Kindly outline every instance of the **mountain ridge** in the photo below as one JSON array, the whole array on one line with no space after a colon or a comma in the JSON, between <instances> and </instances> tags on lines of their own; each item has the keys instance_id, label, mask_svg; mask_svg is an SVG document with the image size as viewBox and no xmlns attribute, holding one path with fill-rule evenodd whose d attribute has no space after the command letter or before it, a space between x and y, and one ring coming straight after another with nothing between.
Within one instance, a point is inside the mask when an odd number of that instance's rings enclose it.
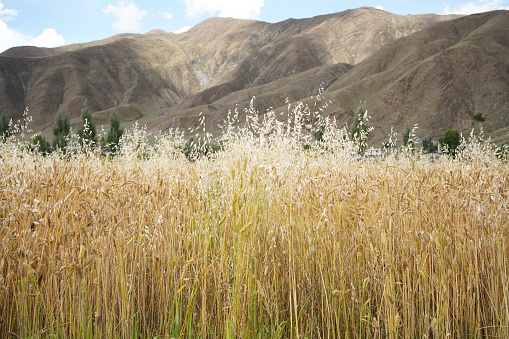
<instances>
[{"instance_id":1,"label":"mountain ridge","mask_svg":"<svg viewBox=\"0 0 509 339\"><path fill-rule=\"evenodd\" d=\"M509 123L509 61L506 56L509 51L509 31L502 29L509 18L509 11L498 11L479 14L444 22L382 47L377 53L366 60L361 67L354 69L328 89L333 101L339 103L348 101L347 91L363 91L376 121L384 121L385 130L401 121L412 124L416 123L430 135L436 137L443 133L444 127L457 129L466 132L473 127L483 127L493 131L500 126L508 127ZM488 118L486 123L477 123L472 118L476 112L481 112ZM409 120L404 114L413 109ZM499 41L494 45L488 36Z\"/></svg>"},{"instance_id":2,"label":"mountain ridge","mask_svg":"<svg viewBox=\"0 0 509 339\"><path fill-rule=\"evenodd\" d=\"M507 105L504 82L507 77L503 57L507 43L502 23L507 13L503 11L486 13L478 16L442 16L430 14L401 16L375 9L365 7L306 19L290 19L274 24L259 21L224 18L211 18L180 34L156 30L143 34L122 34L99 41L50 49L27 47L12 48L0 55L0 110L5 109L13 119L19 118L25 107L29 107L36 131L49 131L57 110L69 111L72 124L79 124L79 112L86 98L98 124L107 124L109 113L116 107L123 122L141 119L153 131L175 127L186 129L196 124L200 111L206 116L212 129L225 118L228 110L246 106L253 96L257 96L256 105L261 113L270 107L283 110L287 97L291 101L305 101L321 87L325 87L325 96L333 102L326 114L334 115L340 123L350 123L356 106L364 99L373 115L373 124L379 128L374 140L380 140L391 126L398 128L407 123L418 122L427 134L437 136L446 128L458 126L462 131L470 126L472 112L477 109L486 111L493 118L482 126L493 132L497 127L509 125L504 113ZM477 82L484 80L475 72L477 66L482 68L484 77L488 77L489 64L501 77L494 85L478 86L462 78L465 85L458 85L455 75L447 75L447 66L459 75L464 71L449 60L469 56L466 61ZM464 40L453 36L462 30L463 25L486 31L495 40L477 39ZM486 66L471 63L474 54L484 55L500 53L498 58L485 57ZM493 105L481 105L479 97L467 91L478 91L493 101ZM427 85L422 69L438 78ZM450 48L462 41L465 45L459 54ZM427 99L435 86L436 100ZM425 116L438 123L430 124L420 116ZM481 41L491 41L489 46L483 46ZM455 116L452 112L455 108L462 111ZM446 103L443 108L437 107L439 101ZM483 19L487 25L481 29Z\"/></svg>"}]
</instances>

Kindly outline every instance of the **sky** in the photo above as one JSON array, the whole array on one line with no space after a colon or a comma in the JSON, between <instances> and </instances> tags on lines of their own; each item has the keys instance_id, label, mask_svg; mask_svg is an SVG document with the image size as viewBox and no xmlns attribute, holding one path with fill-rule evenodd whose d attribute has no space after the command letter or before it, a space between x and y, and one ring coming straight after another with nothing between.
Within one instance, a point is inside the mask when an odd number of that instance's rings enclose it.
<instances>
[{"instance_id":1,"label":"sky","mask_svg":"<svg viewBox=\"0 0 509 339\"><path fill-rule=\"evenodd\" d=\"M417 1L373 0L356 1L350 0L317 1L301 0L0 0L0 53L12 47L28 45L42 47L55 47L76 43L82 43L104 39L120 33L146 33L154 29L161 29L169 32L180 33L211 17L229 17L258 20L273 23L292 18L306 18L318 15L334 13L364 6L374 7L400 15L429 13L442 14L470 14L502 9L509 10L509 0L439 0Z\"/></svg>"}]
</instances>

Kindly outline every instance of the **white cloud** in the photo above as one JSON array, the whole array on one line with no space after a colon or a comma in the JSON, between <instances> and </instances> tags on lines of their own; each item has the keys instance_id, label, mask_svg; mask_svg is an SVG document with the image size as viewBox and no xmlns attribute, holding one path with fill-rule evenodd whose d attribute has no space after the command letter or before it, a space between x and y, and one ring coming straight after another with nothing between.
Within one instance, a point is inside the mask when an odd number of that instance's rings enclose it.
<instances>
[{"instance_id":1,"label":"white cloud","mask_svg":"<svg viewBox=\"0 0 509 339\"><path fill-rule=\"evenodd\" d=\"M3 36L0 40L0 53L12 47L21 46L28 46L26 45L41 47L58 47L64 45L65 41L62 35L57 33L54 28L48 28L43 31L40 35L35 37L24 35L21 33L8 27L6 23L0 20L0 36Z\"/></svg>"},{"instance_id":2,"label":"white cloud","mask_svg":"<svg viewBox=\"0 0 509 339\"><path fill-rule=\"evenodd\" d=\"M375 7L375 8L380 10L384 10L384 7L380 5L378 6Z\"/></svg>"},{"instance_id":3,"label":"white cloud","mask_svg":"<svg viewBox=\"0 0 509 339\"><path fill-rule=\"evenodd\" d=\"M446 5L443 11L443 14L464 14L468 15L476 13L480 13L485 12L497 10L509 10L509 6L504 6L504 0L479 0L475 2L471 2L460 4L451 10L450 5Z\"/></svg>"},{"instance_id":4,"label":"white cloud","mask_svg":"<svg viewBox=\"0 0 509 339\"><path fill-rule=\"evenodd\" d=\"M57 33L55 29L51 28L46 28L40 35L34 38L33 39L33 45L40 47L56 47L61 46L65 44L65 41L62 35Z\"/></svg>"},{"instance_id":5,"label":"white cloud","mask_svg":"<svg viewBox=\"0 0 509 339\"><path fill-rule=\"evenodd\" d=\"M186 32L194 26L183 26L183 27L173 32L173 33L178 34L180 34Z\"/></svg>"},{"instance_id":6,"label":"white cloud","mask_svg":"<svg viewBox=\"0 0 509 339\"><path fill-rule=\"evenodd\" d=\"M164 17L165 17L169 20L171 20L173 18L173 14L169 12L163 12Z\"/></svg>"},{"instance_id":7,"label":"white cloud","mask_svg":"<svg viewBox=\"0 0 509 339\"><path fill-rule=\"evenodd\" d=\"M236 0L184 0L186 7L187 16L195 16L206 13L210 14L214 14L218 12L220 17L230 17L242 19L257 19L259 16L265 0L246 0L242 1Z\"/></svg>"},{"instance_id":8,"label":"white cloud","mask_svg":"<svg viewBox=\"0 0 509 339\"><path fill-rule=\"evenodd\" d=\"M57 33L55 29L51 28L47 28L38 36L34 37L22 34L22 33L10 28L3 20L0 20L0 53L12 47L23 46L52 47L58 47L64 45L65 41L62 35ZM18 10L7 9L6 10L0 0L0 17L5 16L18 16Z\"/></svg>"},{"instance_id":9,"label":"white cloud","mask_svg":"<svg viewBox=\"0 0 509 339\"><path fill-rule=\"evenodd\" d=\"M112 14L118 20L112 24L112 27L118 31L123 32L139 32L141 27L140 22L139 22L147 13L147 11L139 10L137 6L131 1L127 1L119 0L117 2L117 6L110 4L104 9L103 8L102 12L107 15Z\"/></svg>"},{"instance_id":10,"label":"white cloud","mask_svg":"<svg viewBox=\"0 0 509 339\"><path fill-rule=\"evenodd\" d=\"M4 6L1 2L1 0L0 1L0 16L9 15L13 16L17 16L18 15L18 11L17 10L5 9L4 10Z\"/></svg>"}]
</instances>

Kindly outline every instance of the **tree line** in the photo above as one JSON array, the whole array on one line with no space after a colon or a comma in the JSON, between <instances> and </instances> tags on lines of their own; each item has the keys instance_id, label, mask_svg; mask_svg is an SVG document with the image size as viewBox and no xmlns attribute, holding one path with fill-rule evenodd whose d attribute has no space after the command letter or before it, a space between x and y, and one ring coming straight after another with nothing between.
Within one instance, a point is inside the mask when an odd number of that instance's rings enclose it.
<instances>
[{"instance_id":1,"label":"tree line","mask_svg":"<svg viewBox=\"0 0 509 339\"><path fill-rule=\"evenodd\" d=\"M80 113L82 121L77 130L78 139L81 147L86 148L100 148L112 152L117 152L119 143L124 131L121 127L121 122L116 108L110 115L110 129L106 136L101 138L98 143L96 126L86 100ZM51 143L40 135L35 136L32 141L32 146L40 152L46 154L56 150L65 151L70 146L71 132L71 126L68 114L59 110L52 125L52 130L53 138ZM12 134L12 121L9 120L5 110L0 116L0 138L4 143Z\"/></svg>"},{"instance_id":2,"label":"tree line","mask_svg":"<svg viewBox=\"0 0 509 339\"><path fill-rule=\"evenodd\" d=\"M80 114L82 120L77 130L78 140L82 148L99 148L114 153L118 150L119 143L124 131L121 127L121 122L116 108L110 115L110 129L107 135L98 142L96 127L86 99ZM44 154L49 153L54 150L66 150L70 147L71 127L68 114L59 110L55 118L52 128L53 139L51 143L39 134L32 139L32 146ZM359 151L362 155L367 148L366 140L372 129L369 123L365 103L361 103L354 115L354 121L351 128L350 137L359 143ZM438 143L434 143L431 138L423 138L422 145L424 152L431 153L437 152L440 145L445 146L445 151L454 155L461 141L461 136L458 130L447 130L443 137L439 138ZM0 142L5 142L13 133L13 123L8 119L5 109L0 116ZM325 130L325 123L318 121L312 132L314 139L318 142L322 141ZM407 124L402 136L403 146L415 146L411 137L413 132ZM194 142L193 138L184 146L183 151L188 157L191 152L191 146ZM484 122L484 116L480 115ZM212 147L209 151L215 151Z\"/></svg>"}]
</instances>

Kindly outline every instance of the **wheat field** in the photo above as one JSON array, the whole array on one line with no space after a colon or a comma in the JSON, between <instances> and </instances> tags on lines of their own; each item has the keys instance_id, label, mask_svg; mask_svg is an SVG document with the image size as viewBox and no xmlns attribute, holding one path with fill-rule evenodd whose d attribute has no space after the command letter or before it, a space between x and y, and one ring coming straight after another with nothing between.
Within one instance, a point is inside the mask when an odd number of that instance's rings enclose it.
<instances>
[{"instance_id":1,"label":"wheat field","mask_svg":"<svg viewBox=\"0 0 509 339\"><path fill-rule=\"evenodd\" d=\"M241 131L225 130L224 149L209 156L197 157L191 161L175 149L183 141L172 134L157 141L152 153L146 155L143 130L126 135L120 154L106 157L91 151L45 156L5 144L0 149L0 335L23 338L330 338L509 338L509 166L480 144L453 157L444 157L433 161L412 152L396 152L381 159L364 159L354 155L343 129L328 128L324 144L303 148L299 122L287 126L271 120Z\"/></svg>"}]
</instances>

